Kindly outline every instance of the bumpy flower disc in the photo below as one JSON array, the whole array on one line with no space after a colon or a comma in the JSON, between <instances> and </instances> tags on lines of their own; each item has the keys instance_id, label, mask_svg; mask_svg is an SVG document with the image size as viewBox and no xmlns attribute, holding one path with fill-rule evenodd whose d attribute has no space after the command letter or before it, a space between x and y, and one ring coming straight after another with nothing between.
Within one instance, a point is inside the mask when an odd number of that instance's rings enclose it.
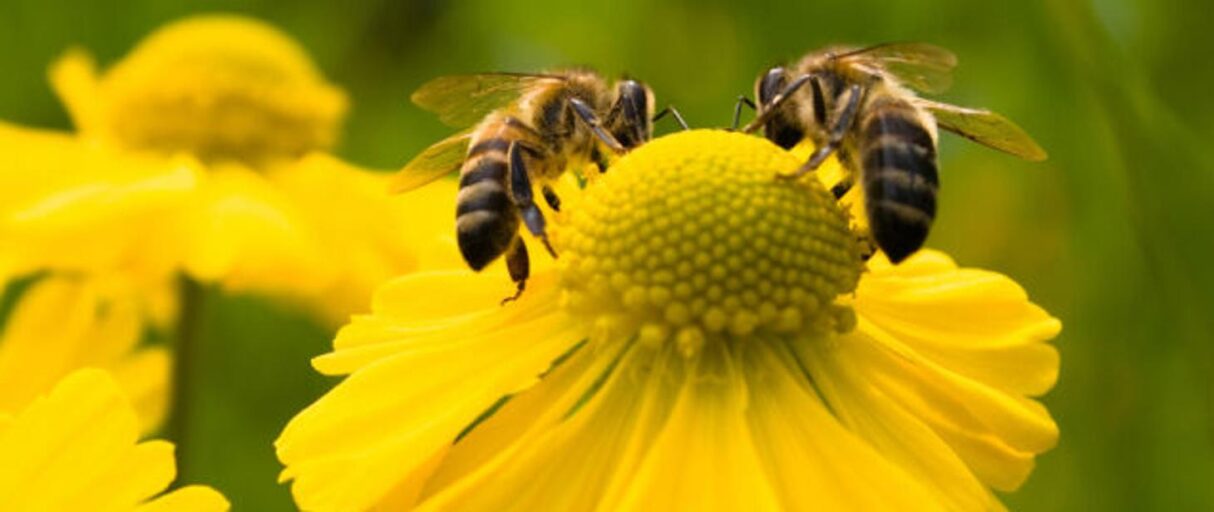
<instances>
[{"instance_id":1,"label":"bumpy flower disc","mask_svg":"<svg viewBox=\"0 0 1214 512\"><path fill-rule=\"evenodd\" d=\"M833 304L836 297L854 290L862 267L854 235L848 229L848 216L815 180L796 182L776 178L778 174L793 172L802 162L763 139L722 131L693 131L661 138L625 156L596 183L556 226L566 304L574 313L595 316L602 327L639 324L642 341L658 343L673 338L686 353L693 352L714 334L746 336L758 329L780 332L849 330L855 322L850 310Z\"/></svg>"}]
</instances>

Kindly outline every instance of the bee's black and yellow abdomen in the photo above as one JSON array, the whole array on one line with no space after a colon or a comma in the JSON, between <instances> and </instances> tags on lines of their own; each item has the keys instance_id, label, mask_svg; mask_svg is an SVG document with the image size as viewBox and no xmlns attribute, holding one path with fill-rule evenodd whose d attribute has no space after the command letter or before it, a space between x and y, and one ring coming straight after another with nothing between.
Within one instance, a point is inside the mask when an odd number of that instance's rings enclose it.
<instances>
[{"instance_id":1,"label":"bee's black and yellow abdomen","mask_svg":"<svg viewBox=\"0 0 1214 512\"><path fill-rule=\"evenodd\" d=\"M861 125L860 156L867 215L873 237L877 244L893 263L897 263L920 249L926 239L935 216L938 179L934 138L909 106L886 105L871 110Z\"/></svg>"},{"instance_id":2,"label":"bee's black and yellow abdomen","mask_svg":"<svg viewBox=\"0 0 1214 512\"><path fill-rule=\"evenodd\" d=\"M456 220L458 246L465 261L473 270L480 270L507 251L516 237L519 224L517 212L506 185L509 171L506 154L509 143L495 138L475 143L469 151L469 157L461 170L460 189L457 197Z\"/></svg>"}]
</instances>

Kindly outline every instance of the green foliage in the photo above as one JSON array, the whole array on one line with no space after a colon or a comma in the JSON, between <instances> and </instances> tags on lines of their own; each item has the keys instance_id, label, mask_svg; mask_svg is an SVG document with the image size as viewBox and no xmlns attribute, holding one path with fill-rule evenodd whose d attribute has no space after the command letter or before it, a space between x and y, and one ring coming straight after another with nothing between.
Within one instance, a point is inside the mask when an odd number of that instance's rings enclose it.
<instances>
[{"instance_id":1,"label":"green foliage","mask_svg":"<svg viewBox=\"0 0 1214 512\"><path fill-rule=\"evenodd\" d=\"M1214 102L1207 96L1214 70L1207 62L1214 35L1196 14L1209 9L1191 0L997 3L944 0L895 4L866 1L828 5L792 0L738 3L623 0L592 5L548 0L512 2L498 0L313 2L225 1L173 3L144 0L129 3L10 0L0 10L0 120L66 129L67 117L46 87L45 66L68 45L82 44L110 63L156 26L189 13L230 10L273 21L303 42L333 81L347 88L355 104L340 154L360 164L393 168L449 131L407 101L413 88L439 74L488 70L533 70L578 63L638 77L654 86L661 104L675 103L694 126L727 126L737 94L751 94L754 77L765 67L827 43L923 40L952 48L960 58L954 87L942 100L994 109L1017 121L1052 154L1045 164L1028 164L947 136L940 151L943 187L939 220L929 244L947 250L965 264L1002 270L1019 280L1039 303L1064 320L1062 380L1046 400L1062 428L1061 444L1038 460L1038 469L1022 490L1006 499L1013 508L1036 510L1193 510L1214 508L1214 353L1209 334L1214 331L1214 272L1206 262L1214 252L1214 170L1207 142L1214 131ZM325 351L329 336L298 315L267 307L255 299L224 297L211 292L208 301L191 430L200 445L183 448L183 480L218 486L241 510L291 509L286 489L274 486L278 465L268 444L286 420L328 385L307 366L307 357Z\"/></svg>"}]
</instances>

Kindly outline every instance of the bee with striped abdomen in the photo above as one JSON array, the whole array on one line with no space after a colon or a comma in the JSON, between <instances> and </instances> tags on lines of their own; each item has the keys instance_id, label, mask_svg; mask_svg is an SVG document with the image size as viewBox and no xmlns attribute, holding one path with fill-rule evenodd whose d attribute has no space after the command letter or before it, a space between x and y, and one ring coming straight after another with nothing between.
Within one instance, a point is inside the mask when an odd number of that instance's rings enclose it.
<instances>
[{"instance_id":1,"label":"bee with striped abdomen","mask_svg":"<svg viewBox=\"0 0 1214 512\"><path fill-rule=\"evenodd\" d=\"M957 58L948 50L924 43L891 43L862 48L830 48L808 54L793 68L773 67L756 81L757 117L743 130L750 132L762 127L767 138L788 150L808 136L817 148L807 162L788 178L796 178L814 170L834 152L849 174L832 191L840 198L855 182L855 173L859 173L871 235L879 248L896 264L922 247L935 216L938 184L936 157L938 126L979 143L1033 161L1045 160L1046 153L1014 123L993 112L930 101L917 96L912 89L931 94L947 88Z\"/></svg>"},{"instance_id":2,"label":"bee with striped abdomen","mask_svg":"<svg viewBox=\"0 0 1214 512\"><path fill-rule=\"evenodd\" d=\"M641 82L623 79L610 86L602 77L590 71L572 70L541 74L497 73L440 77L425 84L411 96L416 104L439 115L441 121L454 127L473 127L433 145L409 162L394 179L392 190L401 192L421 186L459 168L460 181L456 212L457 242L463 258L471 268L478 271L505 253L508 270L518 289L507 301L517 298L524 289L530 266L526 245L518 234L520 221L555 256L545 232L545 218L534 200L534 183L539 183L544 199L553 210L559 210L559 199L549 185L568 168L579 168L592 162L605 171L609 152L622 153L650 140L654 120L670 109L655 117L653 92Z\"/></svg>"}]
</instances>

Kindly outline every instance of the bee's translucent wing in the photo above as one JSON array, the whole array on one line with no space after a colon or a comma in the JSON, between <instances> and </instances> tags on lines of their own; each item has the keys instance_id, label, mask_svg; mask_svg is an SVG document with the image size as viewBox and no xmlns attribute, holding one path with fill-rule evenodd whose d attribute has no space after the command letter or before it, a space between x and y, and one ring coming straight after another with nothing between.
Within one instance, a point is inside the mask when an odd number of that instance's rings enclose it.
<instances>
[{"instance_id":1,"label":"bee's translucent wing","mask_svg":"<svg viewBox=\"0 0 1214 512\"><path fill-rule=\"evenodd\" d=\"M393 193L405 192L420 187L456 170L464 161L471 136L471 129L457 134L438 142L424 150L389 179L389 191Z\"/></svg>"},{"instance_id":2,"label":"bee's translucent wing","mask_svg":"<svg viewBox=\"0 0 1214 512\"><path fill-rule=\"evenodd\" d=\"M1031 161L1041 161L1047 159L1047 154L1032 138L1013 122L996 113L981 109L972 109L920 99L916 101L934 116L939 127L984 145L1019 157Z\"/></svg>"},{"instance_id":3,"label":"bee's translucent wing","mask_svg":"<svg viewBox=\"0 0 1214 512\"><path fill-rule=\"evenodd\" d=\"M837 57L843 60L850 59L873 64L902 83L917 90L929 93L944 92L951 84L951 73L957 62L955 55L947 49L925 43L902 42L881 44L847 52Z\"/></svg>"},{"instance_id":4,"label":"bee's translucent wing","mask_svg":"<svg viewBox=\"0 0 1214 512\"><path fill-rule=\"evenodd\" d=\"M424 84L410 96L412 101L421 107L438 115L441 121L447 125L460 128L470 126L478 122L491 112L509 105L518 99L525 90L540 82L565 80L561 76L551 75L512 73L486 73L479 74L442 76Z\"/></svg>"}]
</instances>

